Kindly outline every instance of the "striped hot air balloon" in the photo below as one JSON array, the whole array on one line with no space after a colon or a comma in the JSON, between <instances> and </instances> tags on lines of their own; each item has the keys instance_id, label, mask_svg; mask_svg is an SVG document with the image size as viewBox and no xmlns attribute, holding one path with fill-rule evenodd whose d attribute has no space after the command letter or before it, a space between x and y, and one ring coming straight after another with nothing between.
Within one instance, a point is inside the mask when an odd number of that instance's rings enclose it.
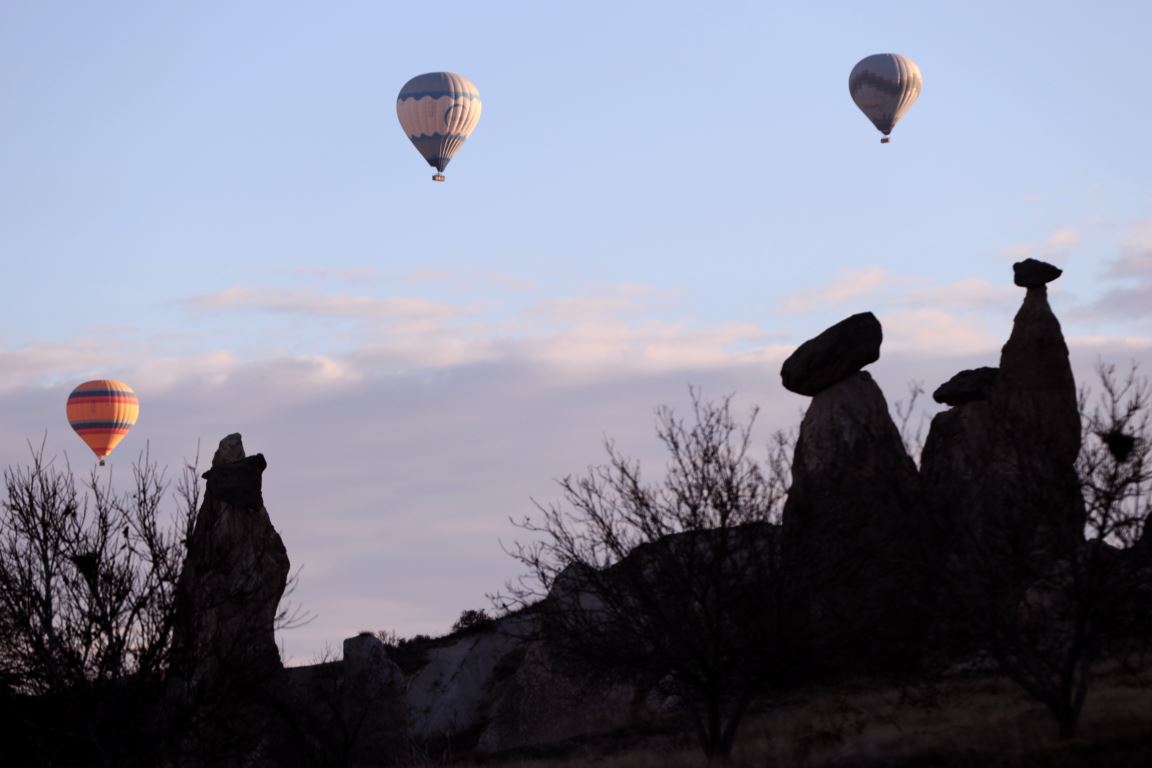
<instances>
[{"instance_id":1,"label":"striped hot air balloon","mask_svg":"<svg viewBox=\"0 0 1152 768\"><path fill-rule=\"evenodd\" d=\"M401 126L422 156L438 171L433 180L444 181L443 170L476 126L480 117L482 106L478 90L470 81L459 75L446 72L433 72L414 77L403 86L397 98L397 113Z\"/></svg>"},{"instance_id":2,"label":"striped hot air balloon","mask_svg":"<svg viewBox=\"0 0 1152 768\"><path fill-rule=\"evenodd\" d=\"M849 83L851 97L859 108L883 135L880 143L888 143L890 134L896 124L918 98L922 87L922 77L918 66L909 58L896 54L885 53L868 56L857 63L850 74Z\"/></svg>"},{"instance_id":3,"label":"striped hot air balloon","mask_svg":"<svg viewBox=\"0 0 1152 768\"><path fill-rule=\"evenodd\" d=\"M82 383L71 392L67 405L67 415L70 425L99 458L102 466L105 459L135 424L139 411L138 399L131 387L120 381L109 379L98 379Z\"/></svg>"}]
</instances>

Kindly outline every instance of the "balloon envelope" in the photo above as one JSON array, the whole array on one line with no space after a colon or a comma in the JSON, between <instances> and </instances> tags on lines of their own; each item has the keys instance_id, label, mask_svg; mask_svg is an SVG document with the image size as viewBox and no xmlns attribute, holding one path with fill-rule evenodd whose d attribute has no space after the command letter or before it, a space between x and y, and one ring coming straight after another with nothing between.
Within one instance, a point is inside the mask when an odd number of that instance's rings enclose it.
<instances>
[{"instance_id":1,"label":"balloon envelope","mask_svg":"<svg viewBox=\"0 0 1152 768\"><path fill-rule=\"evenodd\" d=\"M70 394L67 405L67 415L70 425L101 460L108 456L136 422L139 411L138 399L131 387L120 381L108 379L98 379L81 383Z\"/></svg>"},{"instance_id":2,"label":"balloon envelope","mask_svg":"<svg viewBox=\"0 0 1152 768\"><path fill-rule=\"evenodd\" d=\"M397 113L401 126L417 149L430 165L442 172L452 158L476 126L480 117L482 106L478 91L472 83L462 76L447 72L433 72L414 77L403 86L397 98Z\"/></svg>"},{"instance_id":3,"label":"balloon envelope","mask_svg":"<svg viewBox=\"0 0 1152 768\"><path fill-rule=\"evenodd\" d=\"M919 96L922 85L922 77L918 66L909 58L896 54L885 53L868 56L857 63L850 74L849 83L850 93L857 106L886 137Z\"/></svg>"}]
</instances>

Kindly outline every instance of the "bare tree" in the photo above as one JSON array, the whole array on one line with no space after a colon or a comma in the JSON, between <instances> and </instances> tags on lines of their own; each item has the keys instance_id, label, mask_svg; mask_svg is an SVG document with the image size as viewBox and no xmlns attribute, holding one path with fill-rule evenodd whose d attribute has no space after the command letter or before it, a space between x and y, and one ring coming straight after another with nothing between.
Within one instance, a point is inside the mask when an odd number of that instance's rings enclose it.
<instances>
[{"instance_id":1,"label":"bare tree","mask_svg":"<svg viewBox=\"0 0 1152 768\"><path fill-rule=\"evenodd\" d=\"M928 416L923 410L919 410L919 418L913 427L911 421L913 415L917 413L917 406L920 396L926 393L922 381L910 380L907 384L907 400L898 400L894 402L892 408L895 414L895 422L906 452L914 461L919 466L924 446L924 426Z\"/></svg>"},{"instance_id":2,"label":"bare tree","mask_svg":"<svg viewBox=\"0 0 1152 768\"><path fill-rule=\"evenodd\" d=\"M172 604L187 537L196 519L199 495L194 465L187 466L177 485L178 509L169 520L160 511L168 486L164 472L144 453L133 467L133 487L128 493L114 494L109 477L102 482L95 469L84 486L89 495L82 496L68 467L62 470L45 461L42 447L32 451L31 464L4 471L5 494L0 521L0 604L7 640L0 649L0 664L19 692L45 693L81 683L95 683L132 677L158 679L165 669L172 630Z\"/></svg>"},{"instance_id":3,"label":"bare tree","mask_svg":"<svg viewBox=\"0 0 1152 768\"><path fill-rule=\"evenodd\" d=\"M161 511L169 489L165 476L145 451L133 466L130 491L114 493L109 476L102 479L95 469L81 487L66 464L62 469L44 457L44 445L32 449L29 465L5 469L0 523L0 677L23 704L25 732L36 742L87 751L93 764L114 764L128 759L119 740L129 723L112 721L155 693L166 671L172 644L175 593L188 535L195 522L200 494L193 463L185 468L175 487L176 509L168 516Z\"/></svg>"},{"instance_id":4,"label":"bare tree","mask_svg":"<svg viewBox=\"0 0 1152 768\"><path fill-rule=\"evenodd\" d=\"M540 538L529 544L516 544L509 553L527 567L528 574L497 599L503 607L527 608L538 616L541 640L582 670L626 677L642 686L656 687L677 701L692 719L707 758L725 760L733 745L741 719L753 698L787 670L788 625L777 538L777 524L789 484L792 438L777 432L763 464L750 456L756 409L744 426L732 417L729 397L717 404L704 402L692 391L695 424L687 424L666 407L657 408L657 434L671 458L664 478L657 486L643 482L639 465L621 455L610 440L606 442L609 463L560 481L566 503L538 507L540 515L514 524Z\"/></svg>"},{"instance_id":5,"label":"bare tree","mask_svg":"<svg viewBox=\"0 0 1152 768\"><path fill-rule=\"evenodd\" d=\"M1145 673L1152 630L1152 563L1147 522L1152 509L1152 433L1149 410L1152 386L1132 368L1124 378L1118 377L1114 365L1098 365L1100 391L1094 405L1081 390L1082 443L1076 466L1085 515L1084 542L1066 557L1040 558L1022 548L1011 560L1018 572L1008 575L989 567L976 582L984 587L978 596L982 604L968 613L981 640L1002 672L1051 712L1062 738L1074 737L1095 672L1102 661L1116 662L1134 672ZM1011 530L1001 537L1005 542L1034 540L1034 531ZM1016 527L1039 515L1012 517Z\"/></svg>"}]
</instances>

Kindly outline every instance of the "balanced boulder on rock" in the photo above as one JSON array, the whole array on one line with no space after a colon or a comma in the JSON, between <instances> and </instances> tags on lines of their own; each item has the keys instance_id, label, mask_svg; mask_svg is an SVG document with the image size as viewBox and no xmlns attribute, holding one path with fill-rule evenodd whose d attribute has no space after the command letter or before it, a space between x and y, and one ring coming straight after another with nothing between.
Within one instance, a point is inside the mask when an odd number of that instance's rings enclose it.
<instances>
[{"instance_id":1,"label":"balanced boulder on rock","mask_svg":"<svg viewBox=\"0 0 1152 768\"><path fill-rule=\"evenodd\" d=\"M935 390L932 398L938 403L955 406L987 399L998 374L998 367L982 367L975 369L962 370Z\"/></svg>"},{"instance_id":2,"label":"balanced boulder on rock","mask_svg":"<svg viewBox=\"0 0 1152 768\"><path fill-rule=\"evenodd\" d=\"M1015 285L1027 288L1041 287L1058 278L1062 275L1062 270L1045 262L1030 258L1020 262L1014 263L1013 268Z\"/></svg>"},{"instance_id":3,"label":"balanced boulder on rock","mask_svg":"<svg viewBox=\"0 0 1152 768\"><path fill-rule=\"evenodd\" d=\"M870 311L853 315L828 328L817 336L803 343L785 360L781 369L781 377L785 388L798 394L813 396L856 373L865 366L879 359L881 342L883 337L881 324Z\"/></svg>"}]
</instances>

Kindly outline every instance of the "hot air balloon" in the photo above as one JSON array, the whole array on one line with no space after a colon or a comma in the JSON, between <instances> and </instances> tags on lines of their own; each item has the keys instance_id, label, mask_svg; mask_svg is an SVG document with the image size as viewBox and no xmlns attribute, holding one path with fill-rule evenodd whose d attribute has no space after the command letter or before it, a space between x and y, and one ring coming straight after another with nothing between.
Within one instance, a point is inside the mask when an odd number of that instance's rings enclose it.
<instances>
[{"instance_id":1,"label":"hot air balloon","mask_svg":"<svg viewBox=\"0 0 1152 768\"><path fill-rule=\"evenodd\" d=\"M67 416L71 426L100 460L100 465L104 465L104 460L135 424L139 411L138 399L131 387L120 381L109 379L98 379L82 383L71 392L67 405Z\"/></svg>"},{"instance_id":2,"label":"hot air balloon","mask_svg":"<svg viewBox=\"0 0 1152 768\"><path fill-rule=\"evenodd\" d=\"M476 126L480 117L482 106L478 90L470 81L459 75L447 72L433 72L414 77L403 86L397 98L397 114L402 128L420 153L439 172L431 177L436 181L444 181L443 170Z\"/></svg>"},{"instance_id":3,"label":"hot air balloon","mask_svg":"<svg viewBox=\"0 0 1152 768\"><path fill-rule=\"evenodd\" d=\"M922 77L918 66L910 59L904 56L886 53L868 56L857 63L850 74L849 83L850 93L855 103L882 134L881 143L888 143L890 134L896 124L918 98L922 87Z\"/></svg>"}]
</instances>

